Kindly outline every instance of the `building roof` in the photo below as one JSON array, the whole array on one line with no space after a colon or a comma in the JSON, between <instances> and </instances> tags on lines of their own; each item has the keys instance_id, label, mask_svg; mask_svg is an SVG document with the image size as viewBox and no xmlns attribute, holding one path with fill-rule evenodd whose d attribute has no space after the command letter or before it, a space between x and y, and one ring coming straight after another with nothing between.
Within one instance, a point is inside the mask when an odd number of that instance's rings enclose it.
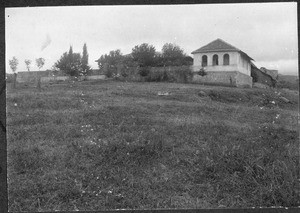
<instances>
[{"instance_id":1,"label":"building roof","mask_svg":"<svg viewBox=\"0 0 300 213\"><path fill-rule=\"evenodd\" d=\"M244 52L237 48L226 42L221 39L217 38L219 39L217 39L202 47L192 52L192 54L199 53L216 52L226 52L233 51L241 53L242 55L250 60L254 60Z\"/></svg>"}]
</instances>

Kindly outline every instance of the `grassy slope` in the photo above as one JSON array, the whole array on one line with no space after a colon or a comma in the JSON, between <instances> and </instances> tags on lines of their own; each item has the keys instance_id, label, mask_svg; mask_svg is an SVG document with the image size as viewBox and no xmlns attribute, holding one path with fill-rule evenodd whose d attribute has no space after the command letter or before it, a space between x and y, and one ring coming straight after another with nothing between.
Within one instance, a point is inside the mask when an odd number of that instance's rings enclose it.
<instances>
[{"instance_id":1,"label":"grassy slope","mask_svg":"<svg viewBox=\"0 0 300 213\"><path fill-rule=\"evenodd\" d=\"M285 75L279 74L278 76L278 80L281 80L286 81L292 83L294 83L299 77L296 75Z\"/></svg>"},{"instance_id":2,"label":"grassy slope","mask_svg":"<svg viewBox=\"0 0 300 213\"><path fill-rule=\"evenodd\" d=\"M299 91L299 78L298 76L288 75L283 75L279 74L278 77L278 81L277 86L280 88L287 88L293 90L295 90Z\"/></svg>"},{"instance_id":3,"label":"grassy slope","mask_svg":"<svg viewBox=\"0 0 300 213\"><path fill-rule=\"evenodd\" d=\"M90 210L130 208L201 208L267 206L299 206L299 159L297 121L298 97L294 92L253 89L244 89L202 86L193 84L157 83L128 83L108 82L90 82L71 85L57 85L46 88L41 93L32 88L25 88L14 91L8 91L7 98L8 159L9 205L10 211L67 210ZM293 103L284 103L279 99L279 95L283 95ZM158 91L167 91L171 94L167 96L157 96ZM207 93L199 96L200 91Z\"/></svg>"}]
</instances>

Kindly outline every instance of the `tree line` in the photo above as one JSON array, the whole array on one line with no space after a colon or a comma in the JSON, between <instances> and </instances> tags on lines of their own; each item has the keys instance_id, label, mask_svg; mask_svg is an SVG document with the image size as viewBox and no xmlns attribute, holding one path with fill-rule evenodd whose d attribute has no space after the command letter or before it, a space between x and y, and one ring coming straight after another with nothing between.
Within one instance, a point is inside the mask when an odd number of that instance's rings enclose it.
<instances>
[{"instance_id":1,"label":"tree line","mask_svg":"<svg viewBox=\"0 0 300 213\"><path fill-rule=\"evenodd\" d=\"M114 67L118 65L118 64L122 64L126 66L133 66L146 67L151 66L151 67L174 66L178 66L191 65L193 62L193 58L185 54L182 48L175 44L169 43L164 44L162 48L161 52L157 52L154 46L144 43L143 44L135 46L130 54L124 55L121 53L120 49L110 51L108 54L101 55L101 57L96 61L100 69L106 65L110 67Z\"/></svg>"},{"instance_id":2,"label":"tree line","mask_svg":"<svg viewBox=\"0 0 300 213\"><path fill-rule=\"evenodd\" d=\"M74 53L71 45L70 48L68 52L63 53L63 54L57 62L53 65L51 69L54 73L57 71L61 71L65 73L67 75L74 76L83 75L87 75L91 68L88 64L88 58L87 45L85 44L84 43L82 57L80 53ZM19 62L17 58L14 56L9 62L10 67L14 74L16 72ZM43 67L45 63L45 59L43 58L39 58L37 59L36 60L36 64L39 69L39 72L42 67ZM28 59L27 58L24 62L28 71L30 71L30 68L32 61Z\"/></svg>"},{"instance_id":3,"label":"tree line","mask_svg":"<svg viewBox=\"0 0 300 213\"><path fill-rule=\"evenodd\" d=\"M180 66L189 65L193 63L192 57L186 55L181 47L175 44L169 43L164 44L161 50L161 52L157 52L154 46L146 43L142 43L144 44L137 45L133 48L130 54L124 55L121 53L120 49L110 51L108 54L101 55L99 59L95 61L98 63L99 70L105 66L114 67L120 64L130 67L134 66L145 67ZM89 75L91 68L88 63L88 56L87 47L86 42L83 47L82 55L79 53L74 53L71 45L69 51L64 53L56 63L52 66L51 70L55 73L61 71L65 74L71 76ZM14 74L17 68L18 62L16 57L14 57L8 62ZM44 66L45 62L45 58L36 58L36 64L40 70ZM26 58L25 63L28 71L30 71L31 60L27 59Z\"/></svg>"}]
</instances>

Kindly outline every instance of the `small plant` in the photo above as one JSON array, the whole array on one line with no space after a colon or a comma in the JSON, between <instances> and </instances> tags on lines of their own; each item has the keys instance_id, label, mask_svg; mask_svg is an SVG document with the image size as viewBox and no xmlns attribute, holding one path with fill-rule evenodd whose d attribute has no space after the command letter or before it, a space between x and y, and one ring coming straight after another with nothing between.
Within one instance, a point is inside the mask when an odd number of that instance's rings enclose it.
<instances>
[{"instance_id":1,"label":"small plant","mask_svg":"<svg viewBox=\"0 0 300 213\"><path fill-rule=\"evenodd\" d=\"M204 68L201 68L198 72L197 74L201 76L203 76L207 75L207 73Z\"/></svg>"}]
</instances>

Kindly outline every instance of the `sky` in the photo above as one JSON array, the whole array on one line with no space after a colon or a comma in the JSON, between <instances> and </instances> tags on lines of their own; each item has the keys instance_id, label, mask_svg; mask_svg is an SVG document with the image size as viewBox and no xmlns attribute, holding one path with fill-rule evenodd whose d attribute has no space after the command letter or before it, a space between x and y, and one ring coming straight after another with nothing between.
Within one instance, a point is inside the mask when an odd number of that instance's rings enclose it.
<instances>
[{"instance_id":1,"label":"sky","mask_svg":"<svg viewBox=\"0 0 300 213\"><path fill-rule=\"evenodd\" d=\"M38 70L34 60L41 57L45 59L45 65L41 70L51 69L55 62L72 46L74 52L82 53L83 44L86 43L89 56L89 65L93 68L98 68L96 60L102 55L112 50L120 49L123 54L129 54L134 46L146 43L153 45L159 52L165 43L174 43L180 46L186 54L192 56L191 52L219 38L245 52L253 59L256 66L279 70L280 74L298 75L297 3L250 3L228 4L203 4L181 5L137 5L115 6L70 6L48 7L29 7L5 8L6 68L6 72L11 73L8 61L14 56L19 60L17 71L26 71L25 59L31 60L31 70Z\"/></svg>"}]
</instances>

